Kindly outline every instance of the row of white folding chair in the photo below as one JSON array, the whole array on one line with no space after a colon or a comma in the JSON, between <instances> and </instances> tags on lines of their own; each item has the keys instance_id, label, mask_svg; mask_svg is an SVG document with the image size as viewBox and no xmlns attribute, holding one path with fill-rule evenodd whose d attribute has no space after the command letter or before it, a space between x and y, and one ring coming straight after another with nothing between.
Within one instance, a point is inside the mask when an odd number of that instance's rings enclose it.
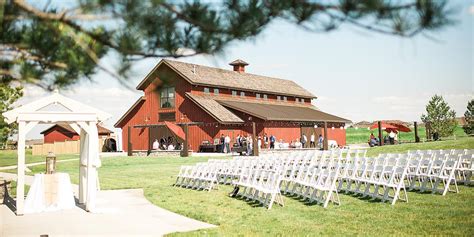
<instances>
[{"instance_id":1,"label":"row of white folding chair","mask_svg":"<svg viewBox=\"0 0 474 237\"><path fill-rule=\"evenodd\" d=\"M344 159L341 165L339 180L338 190L343 189L344 182L348 188L350 187L352 180L355 176L357 171L360 167L365 165L366 163L370 165L376 160L380 163L381 162L385 162L378 165L395 165L398 159L408 159L408 154L396 154L389 153L385 154L381 154L376 158L359 157L355 156Z\"/></svg>"},{"instance_id":2,"label":"row of white folding chair","mask_svg":"<svg viewBox=\"0 0 474 237\"><path fill-rule=\"evenodd\" d=\"M457 161L457 164L455 174L456 181L459 183L470 184L472 176L473 171L474 155L472 154L466 154L448 153L444 154L436 153L431 153L433 154L412 155L412 159L427 159L436 160L453 161ZM462 150L456 150L459 151L464 151Z\"/></svg>"},{"instance_id":3,"label":"row of white folding chair","mask_svg":"<svg viewBox=\"0 0 474 237\"><path fill-rule=\"evenodd\" d=\"M442 154L461 155L470 155L474 154L474 150L472 149L448 149L446 150L410 150L406 153L410 154L415 155L413 154L425 155Z\"/></svg>"},{"instance_id":4,"label":"row of white folding chair","mask_svg":"<svg viewBox=\"0 0 474 237\"><path fill-rule=\"evenodd\" d=\"M449 191L451 191L450 186L453 182L455 188L454 192L458 193L459 192L455 175L458 160L453 159L449 160L441 159L435 159L437 160L422 158L424 159L414 159L410 161L410 166L407 178L410 190L416 189L423 192L429 190L430 190L434 193L440 193L444 196ZM440 189L438 188L441 183L443 187ZM430 188L427 187L428 183L430 184Z\"/></svg>"},{"instance_id":5,"label":"row of white folding chair","mask_svg":"<svg viewBox=\"0 0 474 237\"><path fill-rule=\"evenodd\" d=\"M236 195L241 196L248 200L252 200L257 201L261 203L269 209L271 209L275 201L281 205L284 205L279 186L281 181L281 170L277 168L278 169L273 170L259 169L252 169L244 170L239 180L234 182L235 186L239 187L238 191Z\"/></svg>"},{"instance_id":6,"label":"row of white folding chair","mask_svg":"<svg viewBox=\"0 0 474 237\"><path fill-rule=\"evenodd\" d=\"M376 158L360 158L350 166L345 166L348 170L345 177L343 179L339 179L339 184L338 188L347 192L351 192L360 194L371 197L375 199L380 199L384 202L390 200L393 206L398 199L408 201L404 180L408 170L408 159L405 157L391 157L381 156ZM400 198L401 191L404 191L404 199ZM345 182L345 187L342 183Z\"/></svg>"},{"instance_id":7,"label":"row of white folding chair","mask_svg":"<svg viewBox=\"0 0 474 237\"><path fill-rule=\"evenodd\" d=\"M283 174L282 178L283 190L284 193L288 193L290 186L290 185L295 178L300 174L304 173L306 170L310 168L310 166L318 159L314 159L304 158L304 159L298 160L294 160L294 161L289 163L284 166Z\"/></svg>"},{"instance_id":8,"label":"row of white folding chair","mask_svg":"<svg viewBox=\"0 0 474 237\"><path fill-rule=\"evenodd\" d=\"M470 180L473 176L474 170L474 155L470 154L466 154L464 155L460 155L459 157L458 164L456 170L456 179L458 183L462 183L468 185L470 185L472 181Z\"/></svg>"},{"instance_id":9,"label":"row of white folding chair","mask_svg":"<svg viewBox=\"0 0 474 237\"><path fill-rule=\"evenodd\" d=\"M218 183L217 177L218 165L212 165L205 163L199 163L193 166L182 166L179 173L174 186L197 189L208 190L212 190Z\"/></svg>"},{"instance_id":10,"label":"row of white folding chair","mask_svg":"<svg viewBox=\"0 0 474 237\"><path fill-rule=\"evenodd\" d=\"M286 192L292 195L302 196L310 202L314 202L321 203L325 209L331 201L339 205L340 201L336 186L336 182L338 177L340 165L340 159L332 159L323 159L318 162L313 164L305 170L300 171L297 176L289 182L292 185L291 189Z\"/></svg>"},{"instance_id":11,"label":"row of white folding chair","mask_svg":"<svg viewBox=\"0 0 474 237\"><path fill-rule=\"evenodd\" d=\"M346 155L345 154L345 159L358 158L362 157L366 157L367 151L367 149L350 149L344 152Z\"/></svg>"}]
</instances>

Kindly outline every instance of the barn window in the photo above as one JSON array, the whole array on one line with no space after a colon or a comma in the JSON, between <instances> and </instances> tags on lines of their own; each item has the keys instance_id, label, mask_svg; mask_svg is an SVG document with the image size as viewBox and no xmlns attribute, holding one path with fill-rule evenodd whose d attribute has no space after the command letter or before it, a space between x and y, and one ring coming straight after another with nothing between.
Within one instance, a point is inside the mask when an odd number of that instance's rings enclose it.
<instances>
[{"instance_id":1,"label":"barn window","mask_svg":"<svg viewBox=\"0 0 474 237\"><path fill-rule=\"evenodd\" d=\"M260 99L261 98L261 94L257 93L256 94L256 99Z\"/></svg>"},{"instance_id":2,"label":"barn window","mask_svg":"<svg viewBox=\"0 0 474 237\"><path fill-rule=\"evenodd\" d=\"M159 113L159 121L176 121L176 114L175 112L172 112L168 113Z\"/></svg>"},{"instance_id":3,"label":"barn window","mask_svg":"<svg viewBox=\"0 0 474 237\"><path fill-rule=\"evenodd\" d=\"M243 97L245 97L245 92L241 91L243 92L240 92L240 96Z\"/></svg>"},{"instance_id":4,"label":"barn window","mask_svg":"<svg viewBox=\"0 0 474 237\"><path fill-rule=\"evenodd\" d=\"M219 90L220 89L216 88L214 90L214 95L219 95Z\"/></svg>"},{"instance_id":5,"label":"barn window","mask_svg":"<svg viewBox=\"0 0 474 237\"><path fill-rule=\"evenodd\" d=\"M267 94L263 94L263 99L266 100L268 99L268 95Z\"/></svg>"},{"instance_id":6,"label":"barn window","mask_svg":"<svg viewBox=\"0 0 474 237\"><path fill-rule=\"evenodd\" d=\"M233 90L232 91L232 96L237 96L237 91Z\"/></svg>"},{"instance_id":7,"label":"barn window","mask_svg":"<svg viewBox=\"0 0 474 237\"><path fill-rule=\"evenodd\" d=\"M161 90L160 94L161 108L173 108L175 105L175 87L163 87Z\"/></svg>"},{"instance_id":8,"label":"barn window","mask_svg":"<svg viewBox=\"0 0 474 237\"><path fill-rule=\"evenodd\" d=\"M204 93L206 94L210 94L210 89L207 87L204 88Z\"/></svg>"}]
</instances>

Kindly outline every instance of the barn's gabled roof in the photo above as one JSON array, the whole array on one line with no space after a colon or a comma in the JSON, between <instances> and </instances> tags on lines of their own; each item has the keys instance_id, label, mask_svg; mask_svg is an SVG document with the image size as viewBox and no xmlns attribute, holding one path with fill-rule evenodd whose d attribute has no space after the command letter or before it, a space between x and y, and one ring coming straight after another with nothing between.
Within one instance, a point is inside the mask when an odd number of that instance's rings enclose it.
<instances>
[{"instance_id":1,"label":"barn's gabled roof","mask_svg":"<svg viewBox=\"0 0 474 237\"><path fill-rule=\"evenodd\" d=\"M114 125L114 127L118 128L121 127L124 122L128 121L128 119L127 119L131 113L136 111L137 108L138 110L138 106L143 104L142 101L143 103L146 99L146 97L145 96L141 96L126 112Z\"/></svg>"},{"instance_id":2,"label":"barn's gabled roof","mask_svg":"<svg viewBox=\"0 0 474 237\"><path fill-rule=\"evenodd\" d=\"M175 71L186 80L195 85L211 86L215 87L258 92L272 94L277 94L284 95L307 98L317 98L313 94L308 91L294 82L293 81L269 77L247 73L242 73L234 71L188 63L164 59L158 63L152 71L141 81L137 87L138 90L144 90L156 77L154 72L162 65L165 64Z\"/></svg>"},{"instance_id":3,"label":"barn's gabled roof","mask_svg":"<svg viewBox=\"0 0 474 237\"><path fill-rule=\"evenodd\" d=\"M44 134L51 130L52 129L57 126L62 128L66 130L72 134L76 134L78 135L75 131L69 124L65 123L58 123L46 129L39 134ZM106 128L99 125L97 125L98 133L99 134L108 134L113 133L112 131Z\"/></svg>"},{"instance_id":4,"label":"barn's gabled roof","mask_svg":"<svg viewBox=\"0 0 474 237\"><path fill-rule=\"evenodd\" d=\"M192 93L186 93L186 96L189 98L197 105L205 111L215 119L221 123L225 124L226 123L243 123L244 121L223 106L219 104L219 103L209 96L190 94Z\"/></svg>"}]
</instances>

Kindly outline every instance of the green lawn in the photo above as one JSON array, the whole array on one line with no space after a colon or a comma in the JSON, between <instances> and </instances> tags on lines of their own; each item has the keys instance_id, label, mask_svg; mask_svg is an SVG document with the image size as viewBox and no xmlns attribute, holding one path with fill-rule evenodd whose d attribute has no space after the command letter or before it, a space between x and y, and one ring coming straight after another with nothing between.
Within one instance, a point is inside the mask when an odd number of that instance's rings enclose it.
<instances>
[{"instance_id":1,"label":"green lawn","mask_svg":"<svg viewBox=\"0 0 474 237\"><path fill-rule=\"evenodd\" d=\"M103 165L99 172L102 189L144 188L146 198L156 205L192 218L218 225L217 228L188 233L180 233L175 235L203 235L276 236L355 235L371 236L382 235L453 235L474 236L474 187L461 186L459 194L449 193L445 196L413 192L409 192L409 203L398 201L394 207L386 203L374 202L345 194L341 195L342 206L330 205L326 210L318 205L308 205L301 201L288 197L284 197L285 207L275 206L269 210L226 195L232 190L230 186L219 185L219 189L208 192L172 187L180 166L204 161L208 158L178 158L116 157L118 158L103 158ZM465 138L455 141L445 141L382 147L369 149L369 155L374 156L382 152L405 152L411 149L474 148L474 138ZM69 172L73 181L77 183L77 162L58 163L58 170ZM44 166L35 166L32 172L44 172Z\"/></svg>"},{"instance_id":2,"label":"green lawn","mask_svg":"<svg viewBox=\"0 0 474 237\"><path fill-rule=\"evenodd\" d=\"M361 128L357 129L353 128L347 128L346 133L346 138L347 144L351 144L364 143L368 142L371 133L374 133L375 136L378 136L378 129L370 130ZM399 140L403 142L414 142L415 138L413 128L411 132L407 133L403 133L403 132L399 134ZM461 126L459 126L455 129L454 136L449 138L450 140L454 137L458 138L459 137L465 137L467 136ZM424 127L419 127L418 130L419 137L423 140L426 136L426 132ZM384 134L385 136L385 131Z\"/></svg>"},{"instance_id":3,"label":"green lawn","mask_svg":"<svg viewBox=\"0 0 474 237\"><path fill-rule=\"evenodd\" d=\"M15 150L2 150L0 153L0 167L5 166L17 165L17 151ZM26 152L26 163L44 162L46 157L47 156L33 156L31 150L32 149L27 149ZM75 154L71 154L69 155L57 155L57 159L59 160L64 159L68 159L79 158L79 155Z\"/></svg>"}]
</instances>

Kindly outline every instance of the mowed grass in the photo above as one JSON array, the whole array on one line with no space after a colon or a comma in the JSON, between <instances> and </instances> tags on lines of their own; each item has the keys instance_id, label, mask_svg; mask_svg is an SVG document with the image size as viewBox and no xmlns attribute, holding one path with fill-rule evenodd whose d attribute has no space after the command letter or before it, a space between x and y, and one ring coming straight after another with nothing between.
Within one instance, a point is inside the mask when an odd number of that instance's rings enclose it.
<instances>
[{"instance_id":1,"label":"mowed grass","mask_svg":"<svg viewBox=\"0 0 474 237\"><path fill-rule=\"evenodd\" d=\"M120 157L103 159L103 164L99 172L102 189L116 189L143 188L147 199L156 205L192 218L218 225L216 228L186 233L177 233L172 235L253 236L306 236L329 235L347 236L358 235L366 236L409 235L443 235L474 236L474 187L460 186L460 194L448 193L445 197L438 194L408 192L409 202L398 201L395 206L346 194L340 195L342 206L330 205L326 210L319 205L311 205L292 197L284 197L285 207L275 205L272 209L268 210L253 203L227 196L232 187L219 184L219 190L199 191L175 187L172 186L180 166L203 162L209 159L204 157L184 158ZM369 149L369 155L374 156L380 153L403 152L412 149L440 149L465 148L474 149L474 137L459 140L389 146ZM78 162L58 163L58 169L70 173L73 182L77 183ZM45 171L43 166L32 167L34 173Z\"/></svg>"},{"instance_id":2,"label":"mowed grass","mask_svg":"<svg viewBox=\"0 0 474 237\"><path fill-rule=\"evenodd\" d=\"M378 129L370 130L366 128L346 128L346 140L347 144L367 143L371 133L373 133L377 138L378 134ZM414 142L415 140L414 130L412 128L412 131L407 133L403 132L399 133L399 139L402 143L405 142ZM448 139L463 137L467 137L462 127L458 126L455 130L453 136ZM418 135L422 141L426 136L426 131L424 127L418 127ZM383 136L385 136L386 132L383 132Z\"/></svg>"},{"instance_id":3,"label":"mowed grass","mask_svg":"<svg viewBox=\"0 0 474 237\"><path fill-rule=\"evenodd\" d=\"M17 150L2 150L0 153L0 167L7 166L17 165ZM32 153L31 149L27 149L25 153L26 153L25 158L26 164L38 162L44 162L46 158L46 156L33 156ZM79 158L79 155L75 154L66 154L62 155L57 155L57 160Z\"/></svg>"}]
</instances>

